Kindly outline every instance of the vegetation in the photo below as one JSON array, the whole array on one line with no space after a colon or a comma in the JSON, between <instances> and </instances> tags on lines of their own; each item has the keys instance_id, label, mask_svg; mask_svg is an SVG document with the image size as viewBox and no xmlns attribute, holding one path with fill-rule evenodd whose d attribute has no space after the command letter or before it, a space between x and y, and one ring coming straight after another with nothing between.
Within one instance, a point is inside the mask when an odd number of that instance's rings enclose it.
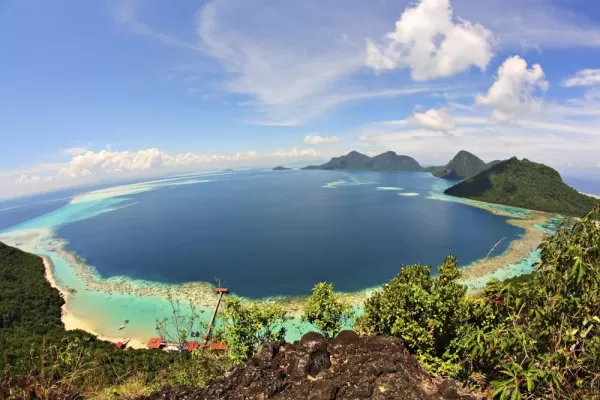
<instances>
[{"instance_id":1,"label":"vegetation","mask_svg":"<svg viewBox=\"0 0 600 400\"><path fill-rule=\"evenodd\" d=\"M446 166L438 168L432 172L433 175L440 178L451 180L462 180L474 176L499 162L500 161L493 161L492 163L488 164L476 156L469 152L461 150L454 157Z\"/></svg>"},{"instance_id":2,"label":"vegetation","mask_svg":"<svg viewBox=\"0 0 600 400\"><path fill-rule=\"evenodd\" d=\"M364 314L356 322L357 332L398 337L429 371L451 376L470 386L476 386L489 391L491 397L499 399L598 399L600 395L600 205L596 204L591 212L579 220L570 220L555 233L543 240L539 265L532 274L503 282L492 281L476 296L466 295L466 288L458 283L461 274L455 256L449 255L433 275L429 266L411 265L403 267L398 275L364 302ZM40 258L0 243L0 398L48 398L131 398L169 384L203 385L209 380L224 375L231 366L249 359L263 343L282 339L285 333L283 325L287 317L281 306L273 303L247 303L238 298L226 299L222 312L226 326L215 335L228 344L228 355L203 351L169 353L161 351L121 350L82 331L65 331L60 320L61 296L44 278L44 268ZM327 337L335 336L350 316L350 307L335 294L331 284L319 283L303 308L302 319L311 323ZM166 332L174 328L174 339L184 341L195 325L193 308L190 317L181 318L179 304L173 302L173 316L161 321Z\"/></svg>"},{"instance_id":3,"label":"vegetation","mask_svg":"<svg viewBox=\"0 0 600 400\"><path fill-rule=\"evenodd\" d=\"M226 324L224 332L230 358L235 362L242 362L251 358L261 345L268 342L284 339L285 333L285 329L282 325L286 318L286 312L280 305L273 303L258 304L252 303L245 304L240 298L228 298L225 302L223 314Z\"/></svg>"},{"instance_id":4,"label":"vegetation","mask_svg":"<svg viewBox=\"0 0 600 400\"><path fill-rule=\"evenodd\" d=\"M477 298L464 296L464 289L455 283L459 275L453 257L448 257L439 270L439 276L431 278L429 268L417 265L404 268L386 287L365 303L365 316L358 321L357 326L367 332L401 337L409 348L417 354L426 367L461 379L467 384L492 387L492 397L504 399L595 399L600 397L600 253L600 205L596 205L588 215L573 224L544 239L541 247L541 260L537 269L528 278L506 282L491 281Z\"/></svg>"},{"instance_id":5,"label":"vegetation","mask_svg":"<svg viewBox=\"0 0 600 400\"><path fill-rule=\"evenodd\" d=\"M567 215L580 217L589 212L598 201L593 198L579 193L574 189L565 184L557 171L547 166L529 161L525 158L521 161L514 157L494 166L448 189L444 193L449 195L487 202Z\"/></svg>"},{"instance_id":6,"label":"vegetation","mask_svg":"<svg viewBox=\"0 0 600 400\"><path fill-rule=\"evenodd\" d=\"M332 338L343 329L341 328L353 317L353 310L350 304L344 302L334 293L333 284L327 283L319 283L312 289L312 294L307 300L304 306L301 318L302 322L309 322L314 326L327 338Z\"/></svg>"},{"instance_id":7,"label":"vegetation","mask_svg":"<svg viewBox=\"0 0 600 400\"><path fill-rule=\"evenodd\" d=\"M147 390L157 389L167 384L201 384L224 373L230 364L227 358L206 352L198 352L193 354L129 349L125 351L116 349L111 343L99 340L94 336L82 331L65 331L61 319L61 307L64 302L58 291L50 286L44 275L44 265L39 257L0 243L0 398L30 398L30 392L42 399L96 397L106 399L123 390L130 390L140 385Z\"/></svg>"},{"instance_id":8,"label":"vegetation","mask_svg":"<svg viewBox=\"0 0 600 400\"><path fill-rule=\"evenodd\" d=\"M355 151L353 151L344 156L333 158L328 162L322 165L316 166L307 166L302 169L345 170L360 170L389 171L421 172L423 169L416 160L408 156L402 155L397 155L394 151L389 151L373 157L368 156Z\"/></svg>"},{"instance_id":9,"label":"vegetation","mask_svg":"<svg viewBox=\"0 0 600 400\"><path fill-rule=\"evenodd\" d=\"M389 335L401 338L409 349L429 368L438 369L442 362L441 357L445 350L455 337L457 330L462 322L466 304L466 287L457 283L460 273L454 256L449 255L438 269L439 275L432 278L430 267L418 265L404 266L398 275L366 301L364 308L364 314L357 322L358 330L368 334Z\"/></svg>"}]
</instances>

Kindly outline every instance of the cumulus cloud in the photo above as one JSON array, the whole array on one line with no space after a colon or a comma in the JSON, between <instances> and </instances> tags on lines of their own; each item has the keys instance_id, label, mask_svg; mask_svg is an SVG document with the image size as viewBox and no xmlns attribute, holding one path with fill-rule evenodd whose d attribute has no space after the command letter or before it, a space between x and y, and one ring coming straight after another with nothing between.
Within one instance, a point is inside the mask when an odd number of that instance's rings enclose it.
<instances>
[{"instance_id":1,"label":"cumulus cloud","mask_svg":"<svg viewBox=\"0 0 600 400\"><path fill-rule=\"evenodd\" d=\"M75 156L66 167L59 170L58 175L62 177L74 178L107 173L142 171L163 167L199 164L222 161L233 161L248 160L257 156L256 151L251 151L243 153L237 153L232 156L225 156L219 155L205 156L189 153L172 156L158 149L154 148L131 152L129 151L116 151L104 150L97 152L89 151L81 155Z\"/></svg>"},{"instance_id":2,"label":"cumulus cloud","mask_svg":"<svg viewBox=\"0 0 600 400\"><path fill-rule=\"evenodd\" d=\"M375 70L392 70L397 68L406 67L410 69L412 78L419 81L451 76L467 70L473 66L485 70L493 55L493 40L492 33L480 24L460 19L454 19L449 0L421 0L416 6L407 8L396 23L396 31L388 33L381 43L377 44L370 40L367 41L367 50L366 64Z\"/></svg>"},{"instance_id":3,"label":"cumulus cloud","mask_svg":"<svg viewBox=\"0 0 600 400\"><path fill-rule=\"evenodd\" d=\"M430 109L422 113L415 112L413 116L408 120L413 124L419 125L425 128L437 130L442 131L447 131L452 129L457 125L452 117L446 110L442 109Z\"/></svg>"},{"instance_id":4,"label":"cumulus cloud","mask_svg":"<svg viewBox=\"0 0 600 400\"><path fill-rule=\"evenodd\" d=\"M304 139L304 143L312 145L316 145L339 142L337 141L341 140L336 136L323 137L323 136L316 135L310 136L312 135L307 135Z\"/></svg>"},{"instance_id":5,"label":"cumulus cloud","mask_svg":"<svg viewBox=\"0 0 600 400\"><path fill-rule=\"evenodd\" d=\"M580 71L579 71L574 75L570 77L563 81L562 86L566 87L585 86L589 86L600 85L600 69L585 69Z\"/></svg>"},{"instance_id":6,"label":"cumulus cloud","mask_svg":"<svg viewBox=\"0 0 600 400\"><path fill-rule=\"evenodd\" d=\"M271 155L282 158L294 158L313 157L317 157L321 154L313 148L307 149L299 149L295 148L290 150L282 149L278 150Z\"/></svg>"},{"instance_id":7,"label":"cumulus cloud","mask_svg":"<svg viewBox=\"0 0 600 400\"><path fill-rule=\"evenodd\" d=\"M499 67L496 80L485 95L481 94L476 97L476 103L482 105L488 105L494 108L491 117L493 121L504 123L513 121L523 115L540 112L542 100L534 95L537 89L544 91L548 90L549 84L545 79L545 75L541 65L535 64L529 69L526 61L518 56L511 56Z\"/></svg>"}]
</instances>

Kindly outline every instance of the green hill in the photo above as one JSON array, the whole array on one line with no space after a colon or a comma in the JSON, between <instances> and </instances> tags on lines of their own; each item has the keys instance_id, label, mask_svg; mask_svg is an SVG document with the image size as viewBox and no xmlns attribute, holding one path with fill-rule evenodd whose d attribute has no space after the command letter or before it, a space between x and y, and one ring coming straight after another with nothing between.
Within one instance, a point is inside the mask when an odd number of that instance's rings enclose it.
<instances>
[{"instance_id":1,"label":"green hill","mask_svg":"<svg viewBox=\"0 0 600 400\"><path fill-rule=\"evenodd\" d=\"M526 159L520 160L514 157L496 165L458 184L447 189L444 193L449 195L487 202L574 216L581 216L589 212L597 202L594 198L580 194L574 189L565 184L557 171L545 165L532 162Z\"/></svg>"},{"instance_id":2,"label":"green hill","mask_svg":"<svg viewBox=\"0 0 600 400\"><path fill-rule=\"evenodd\" d=\"M302 169L340 170L360 170L389 171L420 172L424 170L416 160L411 157L402 155L397 155L394 151L389 151L373 157L368 156L358 152L353 151L344 156L333 158L328 162L324 164L316 166L307 166Z\"/></svg>"},{"instance_id":3,"label":"green hill","mask_svg":"<svg viewBox=\"0 0 600 400\"><path fill-rule=\"evenodd\" d=\"M445 179L452 180L461 180L466 179L475 175L496 164L501 161L492 161L491 163L487 164L481 159L469 152L461 150L455 156L446 166L438 168L433 171L429 170L434 176Z\"/></svg>"}]
</instances>

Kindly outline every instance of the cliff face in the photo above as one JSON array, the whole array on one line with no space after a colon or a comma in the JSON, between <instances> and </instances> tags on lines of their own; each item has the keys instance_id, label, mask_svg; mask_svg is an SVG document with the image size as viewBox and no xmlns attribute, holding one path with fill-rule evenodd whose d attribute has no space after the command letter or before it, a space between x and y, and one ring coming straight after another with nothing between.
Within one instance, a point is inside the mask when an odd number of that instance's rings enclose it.
<instances>
[{"instance_id":1,"label":"cliff face","mask_svg":"<svg viewBox=\"0 0 600 400\"><path fill-rule=\"evenodd\" d=\"M360 337L351 331L343 331L332 341L326 341L321 334L312 332L307 334L298 342L291 344L280 342L266 344L247 365L237 367L224 378L213 381L204 388L198 389L184 388L166 388L142 399L146 400L173 399L264 399L294 400L371 399L418 400L473 399L484 398L459 393L453 382L433 378L421 369L417 360L406 351L401 343L394 339L374 336Z\"/></svg>"}]
</instances>

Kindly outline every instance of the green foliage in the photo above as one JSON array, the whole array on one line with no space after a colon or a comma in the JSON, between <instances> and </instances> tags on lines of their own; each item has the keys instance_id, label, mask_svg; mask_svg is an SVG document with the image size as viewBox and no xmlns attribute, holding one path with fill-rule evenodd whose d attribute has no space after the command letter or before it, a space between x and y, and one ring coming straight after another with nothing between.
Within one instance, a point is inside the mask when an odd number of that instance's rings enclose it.
<instances>
[{"instance_id":1,"label":"green foliage","mask_svg":"<svg viewBox=\"0 0 600 400\"><path fill-rule=\"evenodd\" d=\"M110 393L115 389L132 382L147 388L152 386L156 389L165 384L202 384L224 372L231 364L225 357L207 352L203 354L176 353L132 349L118 350L111 344L83 331L65 331L61 319L61 307L64 302L58 291L50 286L44 275L44 265L39 257L0 243L0 398L30 398L29 393L35 393L39 399L94 397L95 393ZM183 323L181 331L187 329L187 325Z\"/></svg>"},{"instance_id":2,"label":"green foliage","mask_svg":"<svg viewBox=\"0 0 600 400\"><path fill-rule=\"evenodd\" d=\"M452 255L438 268L440 276L432 277L428 267L414 265L406 267L381 291L373 295L365 304L365 314L358 325L363 331L400 337L427 369L458 377L469 385L490 386L492 397L502 399L600 399L600 277L600 204L581 220L564 225L554 235L546 237L540 247L541 259L538 268L525 278L490 282L476 298L465 296L464 288L456 283L460 274Z\"/></svg>"},{"instance_id":3,"label":"green foliage","mask_svg":"<svg viewBox=\"0 0 600 400\"><path fill-rule=\"evenodd\" d=\"M252 357L261 345L268 342L279 340L284 338L285 334L285 329L282 325L286 318L286 312L280 305L273 303L265 303L261 304L251 303L247 303L238 298L227 298L222 313L225 323L224 337L228 347L228 352L231 360L235 362L243 362Z\"/></svg>"},{"instance_id":4,"label":"green foliage","mask_svg":"<svg viewBox=\"0 0 600 400\"><path fill-rule=\"evenodd\" d=\"M487 202L579 217L589 212L598 203L596 199L579 193L574 189L565 184L557 171L547 166L529 161L525 159L521 160L514 158L504 161L448 189L444 193L449 195Z\"/></svg>"},{"instance_id":5,"label":"green foliage","mask_svg":"<svg viewBox=\"0 0 600 400\"><path fill-rule=\"evenodd\" d=\"M403 267L398 275L366 301L364 308L364 314L357 323L358 329L373 334L397 336L402 339L407 347L429 364L434 365L442 363L441 356L448 344L455 338L456 330L463 320L466 306L466 287L457 283L460 273L454 256L449 255L438 268L439 276L431 277L429 266L413 265Z\"/></svg>"},{"instance_id":6,"label":"green foliage","mask_svg":"<svg viewBox=\"0 0 600 400\"><path fill-rule=\"evenodd\" d=\"M321 282L313 287L312 294L307 300L304 306L301 318L303 322L308 322L315 326L326 338L332 338L339 333L344 325L350 320L353 315L353 310L351 305L344 302L333 292L333 284Z\"/></svg>"}]
</instances>

